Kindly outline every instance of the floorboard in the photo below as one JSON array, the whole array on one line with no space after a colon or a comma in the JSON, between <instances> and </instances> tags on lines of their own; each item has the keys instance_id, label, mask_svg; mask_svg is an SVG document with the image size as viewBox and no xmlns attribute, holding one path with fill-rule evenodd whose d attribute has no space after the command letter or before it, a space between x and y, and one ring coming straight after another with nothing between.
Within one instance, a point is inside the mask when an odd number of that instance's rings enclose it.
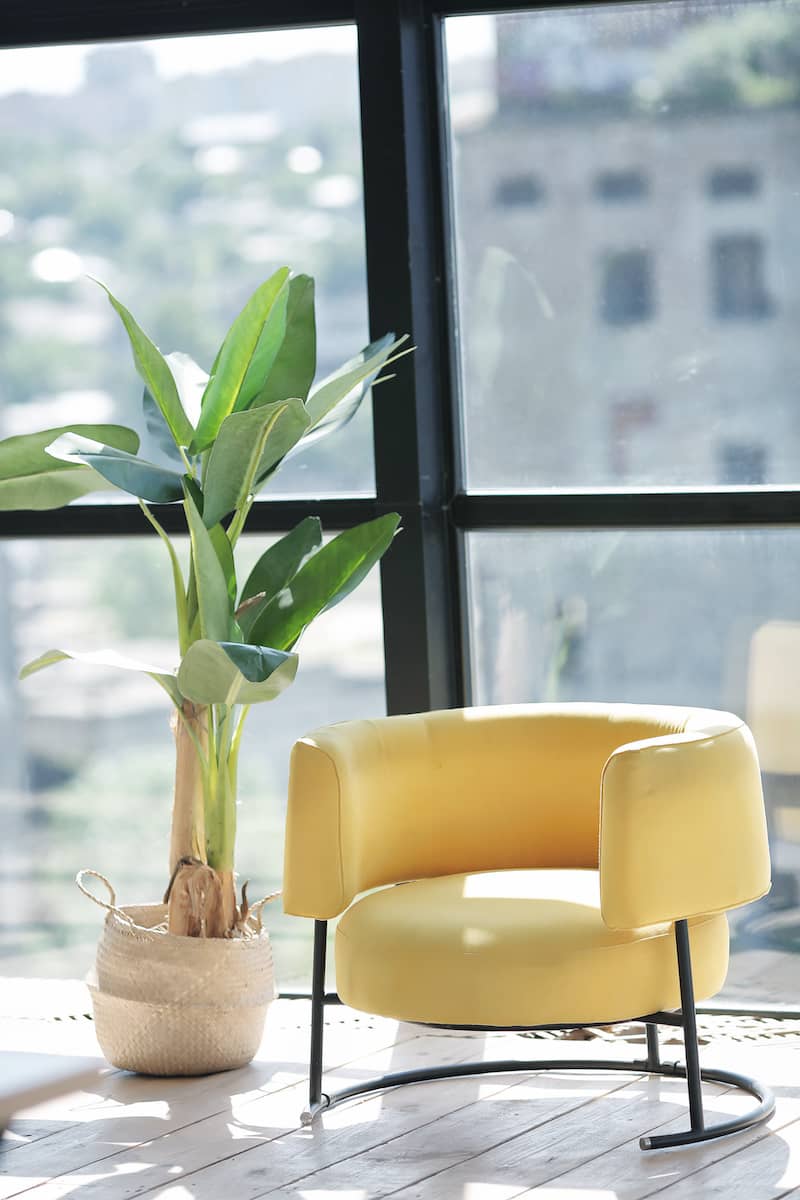
<instances>
[{"instance_id":1,"label":"floorboard","mask_svg":"<svg viewBox=\"0 0 800 1200\"><path fill-rule=\"evenodd\" d=\"M653 1195L665 1200L785 1200L800 1200L800 1035L759 1039L750 1027L737 1042L732 1022L700 1052L704 1063L758 1075L776 1091L777 1111L769 1126L694 1148L642 1154L637 1143L642 1132L686 1127L688 1114L684 1081L625 1073L584 1071L475 1076L406 1087L350 1102L322 1115L312 1129L301 1128L299 1117L305 1101L309 1005L302 1001L277 1001L271 1008L262 1049L248 1068L203 1079L151 1079L109 1069L89 1090L58 1098L16 1115L0 1152L0 1200L131 1200L136 1196L168 1200L376 1200L642 1200ZM432 1031L330 1007L325 1030L326 1084L335 1088L386 1071L499 1057L576 1060L593 1056L625 1061L641 1055L641 1046L605 1036L590 1042ZM80 998L73 992L74 1020L54 1021L33 1010L31 1018L0 1019L0 1048L77 1055L97 1053L91 1021L80 1013ZM709 1114L731 1115L749 1104L736 1090L706 1084L704 1094ZM681 1046L669 1045L663 1056L681 1058Z\"/></svg>"}]
</instances>

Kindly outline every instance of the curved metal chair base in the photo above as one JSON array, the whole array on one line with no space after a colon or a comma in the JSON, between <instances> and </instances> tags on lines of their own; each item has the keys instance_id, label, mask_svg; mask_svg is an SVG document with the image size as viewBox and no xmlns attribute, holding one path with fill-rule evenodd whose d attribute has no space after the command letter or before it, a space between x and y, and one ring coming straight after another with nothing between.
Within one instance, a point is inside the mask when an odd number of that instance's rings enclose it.
<instances>
[{"instance_id":1,"label":"curved metal chair base","mask_svg":"<svg viewBox=\"0 0 800 1200\"><path fill-rule=\"evenodd\" d=\"M503 1060L390 1073L330 1094L324 1094L301 1114L302 1125L309 1126L318 1114L350 1099L407 1084L485 1074L501 1074L513 1072L566 1071L578 1070L615 1071L687 1078L687 1068L679 1063L650 1066L645 1061L621 1062L614 1060L557 1060ZM645 1135L638 1140L641 1150L663 1149L697 1143L740 1132L768 1120L774 1112L776 1102L769 1089L750 1077L722 1070L704 1069L699 1073L704 1081L728 1084L754 1096L759 1102L755 1108L745 1114L704 1128L663 1135Z\"/></svg>"}]
</instances>

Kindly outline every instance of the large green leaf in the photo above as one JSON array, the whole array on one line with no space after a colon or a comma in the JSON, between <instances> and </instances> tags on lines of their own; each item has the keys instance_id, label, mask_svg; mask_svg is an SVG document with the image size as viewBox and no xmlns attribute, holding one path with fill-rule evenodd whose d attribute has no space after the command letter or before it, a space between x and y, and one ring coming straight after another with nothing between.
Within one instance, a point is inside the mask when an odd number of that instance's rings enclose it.
<instances>
[{"instance_id":1,"label":"large green leaf","mask_svg":"<svg viewBox=\"0 0 800 1200\"><path fill-rule=\"evenodd\" d=\"M209 379L208 374L189 356L180 352L173 352L164 357L174 378L181 405L192 428L199 421L202 395ZM185 462L162 411L146 387L143 396L143 411L148 439L146 450L154 446L170 459L185 466Z\"/></svg>"},{"instance_id":2,"label":"large green leaf","mask_svg":"<svg viewBox=\"0 0 800 1200\"><path fill-rule=\"evenodd\" d=\"M254 566L242 590L240 604L260 593L265 593L268 599L272 599L291 580L308 557L320 547L322 540L322 527L318 517L306 517L287 534L267 549Z\"/></svg>"},{"instance_id":3,"label":"large green leaf","mask_svg":"<svg viewBox=\"0 0 800 1200\"><path fill-rule=\"evenodd\" d=\"M210 540L213 546L226 582L228 596L231 603L231 608L235 607L237 588L234 557L232 546L225 530L221 524L217 524L208 530Z\"/></svg>"},{"instance_id":4,"label":"large green leaf","mask_svg":"<svg viewBox=\"0 0 800 1200\"><path fill-rule=\"evenodd\" d=\"M190 424L194 428L199 421L201 413L202 397L209 381L209 376L189 354L175 351L166 355L165 359L174 378L182 408Z\"/></svg>"},{"instance_id":5,"label":"large green leaf","mask_svg":"<svg viewBox=\"0 0 800 1200\"><path fill-rule=\"evenodd\" d=\"M297 656L258 646L201 640L191 646L184 657L178 672L178 685L183 695L197 704L252 704L273 699L292 683L296 674L298 662Z\"/></svg>"},{"instance_id":6,"label":"large green leaf","mask_svg":"<svg viewBox=\"0 0 800 1200\"><path fill-rule=\"evenodd\" d=\"M147 674L167 692L177 706L181 705L183 698L178 686L174 672L162 667L131 659L110 650L83 652L76 652L53 648L26 664L20 671L21 680L47 667L66 660L72 660L91 665L107 666Z\"/></svg>"},{"instance_id":7,"label":"large green leaf","mask_svg":"<svg viewBox=\"0 0 800 1200\"><path fill-rule=\"evenodd\" d=\"M201 415L191 449L193 453L207 449L213 442L225 418L232 412L246 407L262 388L282 342L285 331L289 268L282 268L256 290L229 330L218 353L216 367L203 394Z\"/></svg>"},{"instance_id":8,"label":"large green leaf","mask_svg":"<svg viewBox=\"0 0 800 1200\"><path fill-rule=\"evenodd\" d=\"M202 637L217 641L227 641L230 633L231 617L231 603L226 576L211 537L188 489L185 493L185 507L191 542L194 583L196 590Z\"/></svg>"},{"instance_id":9,"label":"large green leaf","mask_svg":"<svg viewBox=\"0 0 800 1200\"><path fill-rule=\"evenodd\" d=\"M306 406L315 427L328 413L356 387L366 380L372 381L396 349L407 340L407 335L395 341L390 333L363 348L360 354L344 364L319 384L309 397Z\"/></svg>"},{"instance_id":10,"label":"large green leaf","mask_svg":"<svg viewBox=\"0 0 800 1200\"><path fill-rule=\"evenodd\" d=\"M107 489L113 490L112 485L90 468L78 465L74 470L42 472L19 479L0 480L0 510L6 511L21 510L48 510L66 506L74 500L90 493Z\"/></svg>"},{"instance_id":11,"label":"large green leaf","mask_svg":"<svg viewBox=\"0 0 800 1200\"><path fill-rule=\"evenodd\" d=\"M47 452L47 447L63 433L72 432L104 442L121 449L136 452L140 440L135 432L125 427L115 425L75 424L57 427L31 434L15 436L0 441L0 510L43 510L61 507L90 492L109 488L109 483L90 468L80 463L54 460Z\"/></svg>"},{"instance_id":12,"label":"large green leaf","mask_svg":"<svg viewBox=\"0 0 800 1200\"><path fill-rule=\"evenodd\" d=\"M130 312L119 302L105 285L100 283L110 302L122 321L129 338L136 368L161 411L177 444L187 446L192 438L194 431L183 409L174 377L167 362L156 346L138 325Z\"/></svg>"},{"instance_id":13,"label":"large green leaf","mask_svg":"<svg viewBox=\"0 0 800 1200\"><path fill-rule=\"evenodd\" d=\"M142 400L142 409L145 422L145 436L142 450L146 455L156 457L155 451L159 452L171 461L185 470L181 453L164 418L163 414L147 388L145 387Z\"/></svg>"},{"instance_id":14,"label":"large green leaf","mask_svg":"<svg viewBox=\"0 0 800 1200\"><path fill-rule=\"evenodd\" d=\"M183 499L182 478L181 474L146 461L138 457L91 440L67 433L56 439L46 450L56 460L83 463L91 467L114 486L143 500L155 503L171 503Z\"/></svg>"},{"instance_id":15,"label":"large green leaf","mask_svg":"<svg viewBox=\"0 0 800 1200\"><path fill-rule=\"evenodd\" d=\"M338 603L360 583L390 545L400 520L398 514L391 513L339 534L307 561L284 588L266 605L249 630L248 636L252 642L284 650L290 649L308 624L322 611Z\"/></svg>"},{"instance_id":16,"label":"large green leaf","mask_svg":"<svg viewBox=\"0 0 800 1200\"><path fill-rule=\"evenodd\" d=\"M206 526L210 528L230 512L239 507L255 489L259 479L286 455L287 451L299 441L310 423L301 399L290 399L265 407L229 415L222 424L210 454L204 480L204 504L203 515Z\"/></svg>"},{"instance_id":17,"label":"large green leaf","mask_svg":"<svg viewBox=\"0 0 800 1200\"><path fill-rule=\"evenodd\" d=\"M314 279L307 275L301 274L290 279L286 315L285 336L264 386L252 402L251 407L258 407L292 397L306 399L316 371L316 337L314 295Z\"/></svg>"},{"instance_id":18,"label":"large green leaf","mask_svg":"<svg viewBox=\"0 0 800 1200\"><path fill-rule=\"evenodd\" d=\"M307 517L290 532L266 550L254 567L242 591L240 605L248 601L254 601L239 614L239 621L245 640L249 640L249 633L262 611L277 594L288 584L308 558L320 547L322 540L321 522L315 517ZM259 602L254 599L263 594L263 598Z\"/></svg>"}]
</instances>

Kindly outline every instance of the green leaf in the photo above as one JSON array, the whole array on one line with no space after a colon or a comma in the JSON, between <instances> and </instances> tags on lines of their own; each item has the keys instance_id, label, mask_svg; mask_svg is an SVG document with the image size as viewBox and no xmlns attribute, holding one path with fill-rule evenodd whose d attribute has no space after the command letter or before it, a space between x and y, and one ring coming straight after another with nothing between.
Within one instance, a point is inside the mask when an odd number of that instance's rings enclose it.
<instances>
[{"instance_id":1,"label":"green leaf","mask_svg":"<svg viewBox=\"0 0 800 1200\"><path fill-rule=\"evenodd\" d=\"M289 283L285 336L264 386L252 402L251 408L263 406L292 397L297 397L305 401L315 374L316 366L316 337L314 295L314 279L307 275L301 274L292 278Z\"/></svg>"},{"instance_id":2,"label":"green leaf","mask_svg":"<svg viewBox=\"0 0 800 1200\"><path fill-rule=\"evenodd\" d=\"M179 642L181 654L187 649L189 642L188 634L189 630L186 591L181 568L173 545L166 532L156 519L145 503L140 500L139 504L146 518L164 543L170 558L173 577L173 587L176 605L176 612Z\"/></svg>"},{"instance_id":3,"label":"green leaf","mask_svg":"<svg viewBox=\"0 0 800 1200\"><path fill-rule=\"evenodd\" d=\"M138 325L130 312L113 295L107 287L100 283L110 302L122 321L129 338L136 368L161 411L176 443L186 447L192 439L194 431L183 409L174 377L167 362L155 345Z\"/></svg>"},{"instance_id":4,"label":"green leaf","mask_svg":"<svg viewBox=\"0 0 800 1200\"><path fill-rule=\"evenodd\" d=\"M199 640L189 647L178 671L178 686L187 698L198 704L250 704L272 700L294 681L299 657L263 647L205 640Z\"/></svg>"},{"instance_id":5,"label":"green leaf","mask_svg":"<svg viewBox=\"0 0 800 1200\"><path fill-rule=\"evenodd\" d=\"M367 379L367 389L394 351L408 339L407 335L393 342L393 335L388 334L365 347L360 354L343 365L321 382L308 399L306 407L312 421L312 427L317 425L328 413L356 387Z\"/></svg>"},{"instance_id":6,"label":"green leaf","mask_svg":"<svg viewBox=\"0 0 800 1200\"><path fill-rule=\"evenodd\" d=\"M209 376L190 355L177 351L166 355L165 359L174 378L182 408L190 425L194 428L200 419L203 392L209 383Z\"/></svg>"},{"instance_id":7,"label":"green leaf","mask_svg":"<svg viewBox=\"0 0 800 1200\"><path fill-rule=\"evenodd\" d=\"M23 679L45 668L65 660L72 660L91 665L107 666L146 674L152 678L168 693L175 704L180 707L183 700L174 672L164 668L128 658L110 650L79 652L57 649L52 649L26 664L21 670L19 677Z\"/></svg>"},{"instance_id":8,"label":"green leaf","mask_svg":"<svg viewBox=\"0 0 800 1200\"><path fill-rule=\"evenodd\" d=\"M263 610L276 595L288 584L308 558L317 551L322 542L322 528L318 518L308 516L290 532L266 550L255 565L245 585L240 598L240 606L249 600L254 601L239 614L239 618L244 640L249 640L250 631ZM261 601L253 600L263 593Z\"/></svg>"},{"instance_id":9,"label":"green leaf","mask_svg":"<svg viewBox=\"0 0 800 1200\"><path fill-rule=\"evenodd\" d=\"M118 448L135 452L139 444L137 433L125 427L115 425L73 424L49 429L31 434L16 436L0 441L0 510L43 510L61 507L90 492L109 488L109 483L90 468L80 463L54 460L47 452L47 447L59 436L71 432L100 440Z\"/></svg>"},{"instance_id":10,"label":"green leaf","mask_svg":"<svg viewBox=\"0 0 800 1200\"><path fill-rule=\"evenodd\" d=\"M254 566L245 584L240 597L240 604L262 592L271 600L292 579L307 558L319 548L322 542L322 527L318 517L306 517L287 534L267 549Z\"/></svg>"},{"instance_id":11,"label":"green leaf","mask_svg":"<svg viewBox=\"0 0 800 1200\"><path fill-rule=\"evenodd\" d=\"M221 524L217 524L207 531L226 581L228 597L231 603L231 608L235 607L237 587L233 550L225 530Z\"/></svg>"},{"instance_id":12,"label":"green leaf","mask_svg":"<svg viewBox=\"0 0 800 1200\"><path fill-rule=\"evenodd\" d=\"M210 454L204 480L204 523L210 528L233 510L240 507L255 490L258 479L274 466L301 437L310 424L301 399L291 399L265 407L229 415L222 424Z\"/></svg>"},{"instance_id":13,"label":"green leaf","mask_svg":"<svg viewBox=\"0 0 800 1200\"><path fill-rule=\"evenodd\" d=\"M185 470L183 459L161 410L158 406L147 388L143 391L142 405L146 435L143 449L149 454L155 449L159 451L175 463L181 465L181 469Z\"/></svg>"},{"instance_id":14,"label":"green leaf","mask_svg":"<svg viewBox=\"0 0 800 1200\"><path fill-rule=\"evenodd\" d=\"M339 534L307 561L284 588L263 609L249 630L248 636L252 642L285 650L290 649L308 624L322 611L338 603L360 583L390 545L400 520L398 514L391 513Z\"/></svg>"},{"instance_id":15,"label":"green leaf","mask_svg":"<svg viewBox=\"0 0 800 1200\"><path fill-rule=\"evenodd\" d=\"M185 508L190 535L194 576L199 614L201 636L216 641L226 641L229 635L231 616L231 603L229 598L228 583L213 542L188 489L185 490Z\"/></svg>"},{"instance_id":16,"label":"green leaf","mask_svg":"<svg viewBox=\"0 0 800 1200\"><path fill-rule=\"evenodd\" d=\"M25 510L40 511L60 508L89 493L105 489L111 490L111 485L89 468L80 467L73 471L42 472L22 479L0 480L0 510L5 511Z\"/></svg>"},{"instance_id":17,"label":"green leaf","mask_svg":"<svg viewBox=\"0 0 800 1200\"><path fill-rule=\"evenodd\" d=\"M153 464L135 456L91 440L67 433L56 439L46 450L54 459L72 463L83 463L91 467L117 488L147 501L157 503L173 503L183 498L182 476L176 472Z\"/></svg>"},{"instance_id":18,"label":"green leaf","mask_svg":"<svg viewBox=\"0 0 800 1200\"><path fill-rule=\"evenodd\" d=\"M190 450L194 453L204 450L213 443L223 421L232 411L244 408L262 388L282 342L285 330L289 269L281 268L254 293L227 333L217 357L216 366L203 395L201 415Z\"/></svg>"}]
</instances>

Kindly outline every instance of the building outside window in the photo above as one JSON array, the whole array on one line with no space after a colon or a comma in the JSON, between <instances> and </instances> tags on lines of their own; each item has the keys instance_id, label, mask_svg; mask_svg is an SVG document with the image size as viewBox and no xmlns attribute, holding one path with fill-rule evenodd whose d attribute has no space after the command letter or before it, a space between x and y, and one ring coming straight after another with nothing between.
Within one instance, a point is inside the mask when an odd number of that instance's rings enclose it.
<instances>
[{"instance_id":1,"label":"building outside window","mask_svg":"<svg viewBox=\"0 0 800 1200\"><path fill-rule=\"evenodd\" d=\"M754 197L759 193L761 181L756 170L742 165L741 167L723 167L715 168L708 177L708 192L713 200L730 200Z\"/></svg>"},{"instance_id":2,"label":"building outside window","mask_svg":"<svg viewBox=\"0 0 800 1200\"><path fill-rule=\"evenodd\" d=\"M636 202L645 198L648 193L648 181L641 171L634 169L628 170L605 171L598 174L595 178L593 186L595 196L600 200L609 204L623 204Z\"/></svg>"},{"instance_id":3,"label":"building outside window","mask_svg":"<svg viewBox=\"0 0 800 1200\"><path fill-rule=\"evenodd\" d=\"M771 315L772 309L765 281L765 249L763 239L757 234L731 234L715 236L711 245L711 278L714 314L721 319L758 319Z\"/></svg>"},{"instance_id":4,"label":"building outside window","mask_svg":"<svg viewBox=\"0 0 800 1200\"><path fill-rule=\"evenodd\" d=\"M599 315L608 325L632 325L649 320L654 314L654 286L651 254L642 248L608 253L601 260L601 272L599 306Z\"/></svg>"}]
</instances>

